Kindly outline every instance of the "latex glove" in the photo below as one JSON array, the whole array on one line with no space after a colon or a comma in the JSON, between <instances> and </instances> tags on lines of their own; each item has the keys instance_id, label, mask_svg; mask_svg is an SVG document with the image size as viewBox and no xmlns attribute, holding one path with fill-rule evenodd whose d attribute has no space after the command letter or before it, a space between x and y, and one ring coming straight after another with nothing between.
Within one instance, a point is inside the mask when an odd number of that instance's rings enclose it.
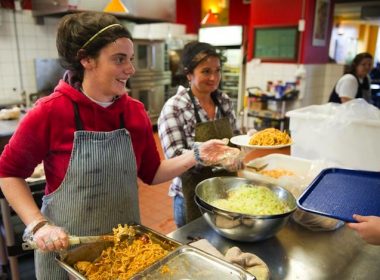
<instances>
[{"instance_id":1,"label":"latex glove","mask_svg":"<svg viewBox=\"0 0 380 280\"><path fill-rule=\"evenodd\" d=\"M255 129L252 129L248 130L246 134L249 136L251 136L257 132L257 130Z\"/></svg>"},{"instance_id":2,"label":"latex glove","mask_svg":"<svg viewBox=\"0 0 380 280\"><path fill-rule=\"evenodd\" d=\"M60 227L47 223L42 227L35 232L32 237L32 240L35 241L39 249L43 251L54 251L61 250L67 248L69 244L69 240L68 235L64 229Z\"/></svg>"},{"instance_id":3,"label":"latex glove","mask_svg":"<svg viewBox=\"0 0 380 280\"><path fill-rule=\"evenodd\" d=\"M196 142L194 145L194 152L197 163L206 166L220 166L230 171L236 171L241 167L243 160L241 153L239 149L227 146L229 140L227 139L220 140L214 139L202 143Z\"/></svg>"}]
</instances>

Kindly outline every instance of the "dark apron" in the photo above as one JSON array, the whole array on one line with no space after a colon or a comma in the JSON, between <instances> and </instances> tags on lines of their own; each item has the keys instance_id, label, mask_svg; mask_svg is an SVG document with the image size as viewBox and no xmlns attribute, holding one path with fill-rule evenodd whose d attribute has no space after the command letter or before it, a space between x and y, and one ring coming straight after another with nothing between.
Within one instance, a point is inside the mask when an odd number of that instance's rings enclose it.
<instances>
[{"instance_id":1,"label":"dark apron","mask_svg":"<svg viewBox=\"0 0 380 280\"><path fill-rule=\"evenodd\" d=\"M370 88L369 83L369 81L367 77L364 78L363 83L360 83L359 79L355 76L356 79L358 83L358 89L355 98L363 98L368 102L370 102L371 98ZM340 98L337 92L336 91L336 86L334 86L334 88L329 98L329 101L327 102L342 103Z\"/></svg>"},{"instance_id":2,"label":"dark apron","mask_svg":"<svg viewBox=\"0 0 380 280\"><path fill-rule=\"evenodd\" d=\"M71 235L99 235L112 232L112 228L120 224L127 224L133 222L140 223L140 218L138 202L137 179L137 167L130 134L124 127L124 119L120 114L120 129L108 132L101 132L85 131L79 116L78 106L74 102L75 121L77 130L74 135L74 144L68 168L63 181L57 190L43 198L43 205L41 211L47 218L68 231ZM62 280L67 279L67 273L55 261L56 252L45 253L35 250L36 276L38 280Z\"/></svg>"},{"instance_id":3,"label":"dark apron","mask_svg":"<svg viewBox=\"0 0 380 280\"><path fill-rule=\"evenodd\" d=\"M212 171L212 167L202 167L196 166L182 174L181 178L185 207L185 212L186 224L201 216L201 214L194 200L195 188L198 183L209 178L221 176L236 176L237 172L229 172L225 170ZM190 89L189 94L193 104L197 123L195 126L195 135L194 142L204 142L211 139L216 139L231 138L233 134L229 120L221 106L215 95L212 94L212 98L219 111L222 113L223 118L213 121L202 122L200 118L193 94Z\"/></svg>"}]
</instances>

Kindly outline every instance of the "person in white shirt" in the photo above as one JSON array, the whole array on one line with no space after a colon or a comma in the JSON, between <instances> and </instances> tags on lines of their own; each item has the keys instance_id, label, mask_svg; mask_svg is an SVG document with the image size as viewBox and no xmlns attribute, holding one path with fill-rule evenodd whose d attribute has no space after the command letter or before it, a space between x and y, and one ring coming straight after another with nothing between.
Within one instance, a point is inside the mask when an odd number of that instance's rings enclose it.
<instances>
[{"instance_id":1,"label":"person in white shirt","mask_svg":"<svg viewBox=\"0 0 380 280\"><path fill-rule=\"evenodd\" d=\"M373 63L373 58L371 54L363 52L355 56L350 67L349 71L339 79L332 92L329 99L329 102L342 103L349 101L355 98L362 98L371 104L371 94L369 72L371 71Z\"/></svg>"}]
</instances>

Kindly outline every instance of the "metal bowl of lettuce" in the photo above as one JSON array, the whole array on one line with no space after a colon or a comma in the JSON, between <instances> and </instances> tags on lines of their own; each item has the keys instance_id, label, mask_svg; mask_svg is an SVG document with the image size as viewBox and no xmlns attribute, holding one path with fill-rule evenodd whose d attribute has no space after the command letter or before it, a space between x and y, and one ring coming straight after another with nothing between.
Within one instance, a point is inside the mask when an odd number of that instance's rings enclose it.
<instances>
[{"instance_id":1,"label":"metal bowl of lettuce","mask_svg":"<svg viewBox=\"0 0 380 280\"><path fill-rule=\"evenodd\" d=\"M194 199L207 223L218 233L223 236L233 240L250 242L264 240L273 236L286 225L290 216L297 208L295 197L288 191L282 187L264 182L237 177L214 177L201 182L196 186Z\"/></svg>"}]
</instances>

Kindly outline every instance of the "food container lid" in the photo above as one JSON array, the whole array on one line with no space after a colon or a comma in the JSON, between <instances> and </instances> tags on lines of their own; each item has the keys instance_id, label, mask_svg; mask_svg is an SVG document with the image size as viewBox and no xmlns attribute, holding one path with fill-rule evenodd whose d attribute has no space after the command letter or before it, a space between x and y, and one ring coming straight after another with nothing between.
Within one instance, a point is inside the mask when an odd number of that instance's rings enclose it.
<instances>
[{"instance_id":1,"label":"food container lid","mask_svg":"<svg viewBox=\"0 0 380 280\"><path fill-rule=\"evenodd\" d=\"M380 216L380 172L353 170L338 168L327 168L322 171L309 186L298 199L297 203L300 208L306 211L349 222L354 222L352 215L357 214L366 216L371 215Z\"/></svg>"}]
</instances>

